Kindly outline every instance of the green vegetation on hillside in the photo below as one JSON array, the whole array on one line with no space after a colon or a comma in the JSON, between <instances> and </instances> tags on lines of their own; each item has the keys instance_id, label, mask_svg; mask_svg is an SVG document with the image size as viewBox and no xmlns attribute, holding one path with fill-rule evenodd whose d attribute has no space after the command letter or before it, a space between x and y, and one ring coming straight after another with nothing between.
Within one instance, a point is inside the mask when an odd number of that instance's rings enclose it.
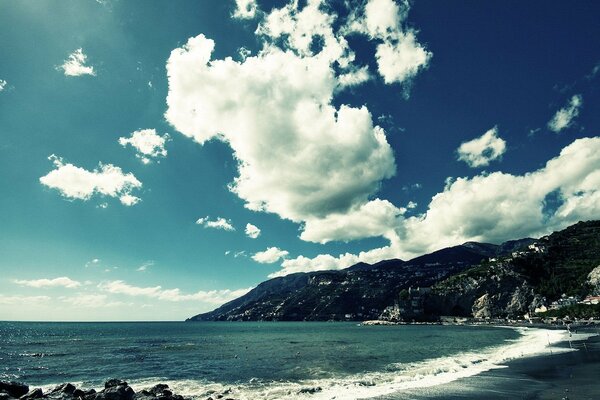
<instances>
[{"instance_id":1,"label":"green vegetation on hillside","mask_svg":"<svg viewBox=\"0 0 600 400\"><path fill-rule=\"evenodd\" d=\"M600 318L600 304L591 305L575 304L577 305L566 306L555 310L551 310L541 313L536 314L543 318L549 318L556 317L561 319L566 317L573 318L581 318L585 319L594 318Z\"/></svg>"},{"instance_id":2,"label":"green vegetation on hillside","mask_svg":"<svg viewBox=\"0 0 600 400\"><path fill-rule=\"evenodd\" d=\"M512 262L515 270L525 276L529 282L535 286L538 293L551 301L559 298L563 294L577 296L583 296L589 293L590 288L586 284L587 276L594 268L600 264L600 221L591 221L576 224L562 231L550 235L543 243L547 246L547 253L541 254L535 253L522 257L515 258Z\"/></svg>"}]
</instances>

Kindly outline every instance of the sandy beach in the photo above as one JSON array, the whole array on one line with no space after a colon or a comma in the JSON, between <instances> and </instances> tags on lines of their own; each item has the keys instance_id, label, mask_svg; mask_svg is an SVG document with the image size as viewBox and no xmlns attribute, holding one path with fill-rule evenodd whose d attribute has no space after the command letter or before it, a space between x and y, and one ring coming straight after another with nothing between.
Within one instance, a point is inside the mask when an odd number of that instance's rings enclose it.
<instances>
[{"instance_id":1,"label":"sandy beach","mask_svg":"<svg viewBox=\"0 0 600 400\"><path fill-rule=\"evenodd\" d=\"M493 369L472 377L457 380L441 386L411 390L380 398L381 400L430 399L444 400L473 399L517 399L540 400L560 399L571 400L600 400L600 336L595 335L586 339L553 343L546 354L516 359L506 363L504 368ZM598 327L579 328L578 333L598 334ZM578 350L567 352L555 351L551 349L564 349L573 347ZM578 339L575 334L572 339Z\"/></svg>"}]
</instances>

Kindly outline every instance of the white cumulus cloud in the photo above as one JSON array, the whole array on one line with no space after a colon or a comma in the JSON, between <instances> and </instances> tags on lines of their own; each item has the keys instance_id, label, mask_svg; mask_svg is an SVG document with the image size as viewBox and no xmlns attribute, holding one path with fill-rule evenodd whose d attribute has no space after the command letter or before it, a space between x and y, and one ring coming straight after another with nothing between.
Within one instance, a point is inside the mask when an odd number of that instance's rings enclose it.
<instances>
[{"instance_id":1,"label":"white cumulus cloud","mask_svg":"<svg viewBox=\"0 0 600 400\"><path fill-rule=\"evenodd\" d=\"M96 74L94 68L90 65L86 65L87 60L87 56L83 53L83 49L79 48L69 55L65 62L57 68L63 70L66 76L77 76L88 75L95 76Z\"/></svg>"},{"instance_id":2,"label":"white cumulus cloud","mask_svg":"<svg viewBox=\"0 0 600 400\"><path fill-rule=\"evenodd\" d=\"M259 263L274 263L286 257L289 253L288 251L280 249L276 247L270 247L265 250L260 252L255 253L252 257L252 259Z\"/></svg>"},{"instance_id":3,"label":"white cumulus cloud","mask_svg":"<svg viewBox=\"0 0 600 400\"><path fill-rule=\"evenodd\" d=\"M185 48L173 50L168 65L169 87L167 119L176 129L200 143L215 138L227 141L239 161L238 174L230 189L246 202L246 208L276 213L284 218L299 221L309 216L344 210L355 204L363 201L378 188L381 180L392 176L395 170L393 154L382 129L373 125L371 115L365 107L357 108L342 106L337 110L329 103L336 84L329 61L318 58L301 57L293 53L270 48L240 64L229 58L222 60L210 60L214 42L201 35L189 40Z\"/></svg>"},{"instance_id":4,"label":"white cumulus cloud","mask_svg":"<svg viewBox=\"0 0 600 400\"><path fill-rule=\"evenodd\" d=\"M56 189L65 197L73 199L89 200L95 194L106 196L119 198L122 204L129 206L135 204L141 200L137 197L132 195L131 191L141 187L142 183L131 173L124 173L120 168L110 164L104 164L100 163L98 168L91 171L86 170L69 163L65 163L62 158L52 155L48 158L53 162L55 169L39 179L42 184L50 188Z\"/></svg>"},{"instance_id":5,"label":"white cumulus cloud","mask_svg":"<svg viewBox=\"0 0 600 400\"><path fill-rule=\"evenodd\" d=\"M40 279L28 280L20 280L16 279L13 282L19 285L24 286L36 288L58 287L71 288L76 288L82 285L81 282L73 280L67 277L57 277L59 278L50 279L44 278Z\"/></svg>"},{"instance_id":6,"label":"white cumulus cloud","mask_svg":"<svg viewBox=\"0 0 600 400\"><path fill-rule=\"evenodd\" d=\"M162 136L157 133L155 129L141 129L143 130L138 130L131 133L130 137L120 137L118 141L123 147L130 145L135 148L137 152L136 156L145 164L150 163L152 159L160 157L167 157L167 151L164 146L169 138L168 133Z\"/></svg>"},{"instance_id":7,"label":"white cumulus cloud","mask_svg":"<svg viewBox=\"0 0 600 400\"><path fill-rule=\"evenodd\" d=\"M258 7L256 1L257 0L235 0L236 6L233 15L234 18L245 19L253 19L256 15L258 11Z\"/></svg>"},{"instance_id":8,"label":"white cumulus cloud","mask_svg":"<svg viewBox=\"0 0 600 400\"><path fill-rule=\"evenodd\" d=\"M311 258L301 256L284 260L281 269L271 276L280 276L295 272L345 268L359 261L371 263L384 259L395 258L407 259L442 248L472 241L499 243L511 239L522 237L539 237L582 220L598 219L600 215L600 137L578 139L564 148L557 157L550 160L540 169L521 175L498 172L448 180L444 189L432 198L425 213L405 218L403 208L396 208L386 200L375 200L367 206L358 208L351 212L330 217L311 226L307 224L302 236L305 240L324 242L331 240L346 240L372 236L384 237L390 241L390 245L355 254L348 253L337 256L324 254ZM552 195L560 199L554 208L548 206L547 198ZM367 224L362 234L357 228L361 224Z\"/></svg>"},{"instance_id":9,"label":"white cumulus cloud","mask_svg":"<svg viewBox=\"0 0 600 400\"><path fill-rule=\"evenodd\" d=\"M245 230L245 234L249 237L253 239L255 239L260 235L261 231L258 227L252 224L248 223L247 224Z\"/></svg>"},{"instance_id":10,"label":"white cumulus cloud","mask_svg":"<svg viewBox=\"0 0 600 400\"><path fill-rule=\"evenodd\" d=\"M246 207L252 210L270 212L296 222L346 211L364 204L379 188L381 181L395 174L394 156L382 128L374 124L372 116L366 106L334 105L334 96L345 87L359 85L370 78L368 66L359 64L345 36L363 34L377 46L382 46L381 67L385 69L384 82L401 83L412 78L424 66L430 55L416 40L415 32L402 27L409 6L403 3L404 11L394 2L377 5L393 8L391 27L385 34L374 28L366 27L369 21L378 20L369 6L356 15L351 4L344 4L352 15L352 24L347 25L326 1L310 0L304 6L294 0L260 15L256 34L264 46L254 57L247 54L239 62L230 57L221 59L213 58L215 42L201 34L188 40L185 45L172 51L167 64L169 88L165 117L178 131L202 144L213 139L221 140L230 146L238 162L238 175L230 185L231 190L246 202ZM245 1L237 4L244 10Z\"/></svg>"},{"instance_id":11,"label":"white cumulus cloud","mask_svg":"<svg viewBox=\"0 0 600 400\"><path fill-rule=\"evenodd\" d=\"M346 241L364 238L381 236L389 238L395 234L394 230L398 223L397 219L405 213L406 209L397 208L387 200L375 199L345 213L333 213L323 218L308 219L301 234L300 238L306 241L322 243L322 244L338 240Z\"/></svg>"},{"instance_id":12,"label":"white cumulus cloud","mask_svg":"<svg viewBox=\"0 0 600 400\"><path fill-rule=\"evenodd\" d=\"M502 138L498 137L498 131L496 126L483 134L482 136L466 142L463 142L458 149L458 159L467 163L470 167L474 168L487 166L490 162L499 158L506 152L506 142Z\"/></svg>"},{"instance_id":13,"label":"white cumulus cloud","mask_svg":"<svg viewBox=\"0 0 600 400\"><path fill-rule=\"evenodd\" d=\"M253 288L248 288L233 290L226 289L222 290L199 291L194 293L185 294L179 288L169 289L164 289L160 286L148 287L140 287L128 284L121 280L102 282L98 287L102 291L114 294L121 294L136 297L140 296L157 299L163 301L175 302L192 301L196 301L203 302L215 305L220 305L243 295Z\"/></svg>"},{"instance_id":14,"label":"white cumulus cloud","mask_svg":"<svg viewBox=\"0 0 600 400\"><path fill-rule=\"evenodd\" d=\"M553 131L557 133L571 126L575 118L579 115L579 111L583 103L583 99L581 95L574 95L566 106L558 110L551 120L548 123L548 128Z\"/></svg>"},{"instance_id":15,"label":"white cumulus cloud","mask_svg":"<svg viewBox=\"0 0 600 400\"><path fill-rule=\"evenodd\" d=\"M229 231L235 231L235 229L231 223L231 221L224 219L226 218L218 217L212 221L207 215L206 217L200 218L196 221L196 224L201 225L207 228L219 229Z\"/></svg>"},{"instance_id":16,"label":"white cumulus cloud","mask_svg":"<svg viewBox=\"0 0 600 400\"><path fill-rule=\"evenodd\" d=\"M424 46L417 41L415 30L404 28L402 25L407 16L409 7L407 2L401 2L400 6L395 0L368 0L363 8L358 8L351 17L346 29L351 32L363 33L380 42L377 46L375 56L378 66L378 72L383 78L385 83L400 83L411 80L421 70L426 68L432 56L431 52L427 51Z\"/></svg>"}]
</instances>

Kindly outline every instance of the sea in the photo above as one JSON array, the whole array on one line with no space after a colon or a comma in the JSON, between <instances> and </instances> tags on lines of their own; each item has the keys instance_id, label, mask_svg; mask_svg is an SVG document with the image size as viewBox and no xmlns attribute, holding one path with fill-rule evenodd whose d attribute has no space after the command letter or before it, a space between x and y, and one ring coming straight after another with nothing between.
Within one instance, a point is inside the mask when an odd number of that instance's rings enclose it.
<instances>
[{"instance_id":1,"label":"sea","mask_svg":"<svg viewBox=\"0 0 600 400\"><path fill-rule=\"evenodd\" d=\"M363 326L356 323L334 322L162 322L72 323L0 322L0 380L15 380L46 389L67 381L83 388L101 388L108 378L123 378L136 390L150 387L157 383L166 383L177 393L197 399L206 399L211 393L229 390L228 397L239 399L357 399L387 396L407 390L436 387L443 389L445 383L503 366L504 362L516 358L552 351L550 346L561 340L565 332L525 328L509 328L485 326L398 325L392 326Z\"/></svg>"}]
</instances>

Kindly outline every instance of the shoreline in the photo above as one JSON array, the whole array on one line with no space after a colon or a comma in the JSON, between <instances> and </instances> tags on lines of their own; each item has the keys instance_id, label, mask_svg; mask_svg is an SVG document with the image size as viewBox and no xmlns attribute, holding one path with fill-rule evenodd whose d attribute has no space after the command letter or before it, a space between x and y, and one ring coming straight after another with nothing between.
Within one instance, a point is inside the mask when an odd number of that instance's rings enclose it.
<instances>
[{"instance_id":1,"label":"shoreline","mask_svg":"<svg viewBox=\"0 0 600 400\"><path fill-rule=\"evenodd\" d=\"M600 376L600 336L589 337L590 334L598 334L598 325L573 327L573 344L569 342L569 333L564 326L542 326L480 323L468 324L461 323L448 325L474 326L512 328L522 335L513 341L508 341L478 353L464 353L446 357L429 359L393 372L368 373L332 380L304 380L290 383L284 388L274 381L268 391L276 389L281 396L267 397L273 399L286 398L283 391L309 399L357 399L361 398L392 399L468 399L481 398L485 392L485 398L523 398L516 395L524 391L550 389L553 382L562 379L556 369L552 371L554 378L544 381L544 377L549 374L546 367L550 365L569 365L570 371L580 378L588 372L581 364L592 365L596 372L595 377ZM107 398L103 396L73 397L73 400L153 400L144 394L144 389L163 381L173 387L167 391L173 395L173 390L184 395L185 399L208 400L215 393L215 398L238 400L249 398L264 398L259 395L254 397L246 397L251 393L233 384L233 389L215 382L215 392L209 393L209 385L192 386L182 382L150 378L144 382L131 381L131 386L142 395L129 398ZM571 351L572 344L590 354L599 355L595 364L581 357L581 351ZM46 393L28 397L22 400L41 398L56 399L51 390L54 385L45 385ZM518 392L506 393L507 382L511 388L520 388ZM587 381L579 379L578 388L584 387ZM169 400L184 400L184 397L176 397ZM503 393L495 397L487 393ZM527 382L527 386L521 387L523 382ZM547 397L526 397L533 399ZM560 384L568 389L568 384ZM419 324L400 324L405 325L423 325ZM586 390L591 393L593 388Z\"/></svg>"},{"instance_id":2,"label":"shoreline","mask_svg":"<svg viewBox=\"0 0 600 400\"><path fill-rule=\"evenodd\" d=\"M494 400L500 400L508 398L538 400L560 399L565 400L600 400L600 384L598 380L600 373L600 338L599 327L597 326L579 328L584 336L570 341L568 337L547 347L549 353L520 357L502 363L503 368L491 369L469 377L457 379L441 386L427 388L411 389L375 398L379 400L423 400L427 399L442 400L467 400L484 398ZM560 349L557 353L551 349Z\"/></svg>"}]
</instances>

